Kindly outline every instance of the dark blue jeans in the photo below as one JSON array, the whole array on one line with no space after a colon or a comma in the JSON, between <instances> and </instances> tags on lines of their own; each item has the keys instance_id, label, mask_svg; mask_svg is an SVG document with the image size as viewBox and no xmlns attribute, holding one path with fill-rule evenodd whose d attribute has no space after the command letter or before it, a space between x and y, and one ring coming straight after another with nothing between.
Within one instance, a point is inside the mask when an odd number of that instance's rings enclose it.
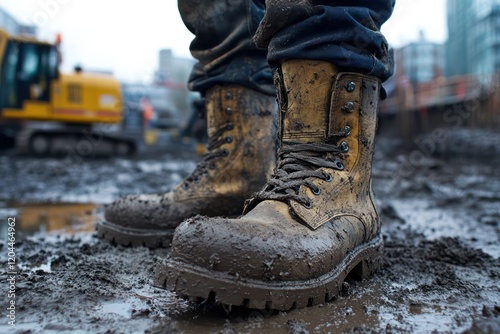
<instances>
[{"instance_id":1,"label":"dark blue jeans","mask_svg":"<svg viewBox=\"0 0 500 334\"><path fill-rule=\"evenodd\" d=\"M195 37L190 46L191 53L198 61L193 70L189 82L189 89L203 93L212 86L234 84L245 86L270 95L274 94L271 69L278 66L281 61L288 59L309 59L329 61L344 71L352 71L372 75L384 80L392 75L393 65L389 55L387 42L380 32L381 25L391 16L396 0L232 0L178 0L179 9L184 22Z\"/></svg>"}]
</instances>

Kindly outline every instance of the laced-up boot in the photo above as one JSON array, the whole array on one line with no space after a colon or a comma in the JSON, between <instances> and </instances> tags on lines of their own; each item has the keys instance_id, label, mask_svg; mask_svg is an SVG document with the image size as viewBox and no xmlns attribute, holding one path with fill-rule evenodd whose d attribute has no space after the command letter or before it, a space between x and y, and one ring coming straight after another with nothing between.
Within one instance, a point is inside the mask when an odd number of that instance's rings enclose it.
<instances>
[{"instance_id":1,"label":"laced-up boot","mask_svg":"<svg viewBox=\"0 0 500 334\"><path fill-rule=\"evenodd\" d=\"M371 184L371 163L373 154L377 107L382 84L377 78L355 73L340 72L332 63L318 61L290 60L283 63L275 75L280 111L280 144L277 169L263 189L247 202L244 215L236 219L197 217L189 219L179 226L173 238L171 258L156 266L154 284L175 291L182 296L205 298L213 297L222 304L244 306L249 308L287 310L293 307L299 308L328 301L337 296L347 275L360 278L368 278L381 265L383 245L379 220Z\"/></svg>"},{"instance_id":2,"label":"laced-up boot","mask_svg":"<svg viewBox=\"0 0 500 334\"><path fill-rule=\"evenodd\" d=\"M206 154L193 172L170 192L164 194L130 195L115 200L105 211L105 221L98 223L97 230L99 236L121 245L156 247L169 246L175 228L185 219L199 214L209 216L235 216L241 214L245 200L262 187L273 171L276 162L275 141L275 121L276 103L274 98L252 90L237 86L221 87L217 86L209 90L206 95L206 102L209 142Z\"/></svg>"}]
</instances>

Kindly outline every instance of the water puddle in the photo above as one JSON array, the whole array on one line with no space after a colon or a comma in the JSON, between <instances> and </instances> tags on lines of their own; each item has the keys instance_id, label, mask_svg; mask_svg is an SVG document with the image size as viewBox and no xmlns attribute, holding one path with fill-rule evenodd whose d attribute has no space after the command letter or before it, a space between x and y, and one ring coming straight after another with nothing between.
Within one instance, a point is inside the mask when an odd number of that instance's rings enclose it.
<instances>
[{"instance_id":1,"label":"water puddle","mask_svg":"<svg viewBox=\"0 0 500 334\"><path fill-rule=\"evenodd\" d=\"M131 317L131 304L129 303L109 303L105 304L102 304L102 313L113 313L121 316L125 318L130 319Z\"/></svg>"},{"instance_id":2,"label":"water puddle","mask_svg":"<svg viewBox=\"0 0 500 334\"><path fill-rule=\"evenodd\" d=\"M16 224L16 233L24 236L28 236L37 233L56 233L71 234L85 232L93 232L95 223L102 212L102 207L89 203L42 203L30 204L6 203L0 207L0 215L3 217L11 217L15 218ZM7 220L1 222L0 237L5 240L8 231Z\"/></svg>"}]
</instances>

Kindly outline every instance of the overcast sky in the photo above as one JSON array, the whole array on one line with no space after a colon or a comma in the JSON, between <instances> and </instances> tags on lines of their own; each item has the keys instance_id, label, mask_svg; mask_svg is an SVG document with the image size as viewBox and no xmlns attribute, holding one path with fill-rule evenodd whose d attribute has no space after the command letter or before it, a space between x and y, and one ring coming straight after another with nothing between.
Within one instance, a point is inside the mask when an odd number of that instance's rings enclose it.
<instances>
[{"instance_id":1,"label":"overcast sky","mask_svg":"<svg viewBox=\"0 0 500 334\"><path fill-rule=\"evenodd\" d=\"M0 0L0 6L21 22L39 26L38 36L42 39L53 41L56 34L60 32L63 38L63 70L70 71L75 64L80 64L85 68L91 69L110 70L120 79L125 81L148 82L157 66L159 49L171 48L176 56L189 57L189 44L193 36L184 26L178 13L176 0L142 0L138 1L110 0ZM423 30L429 41L444 42L447 36L446 23L445 0L398 0L393 17L384 26L383 31L392 46L398 47L418 39L419 31Z\"/></svg>"}]
</instances>

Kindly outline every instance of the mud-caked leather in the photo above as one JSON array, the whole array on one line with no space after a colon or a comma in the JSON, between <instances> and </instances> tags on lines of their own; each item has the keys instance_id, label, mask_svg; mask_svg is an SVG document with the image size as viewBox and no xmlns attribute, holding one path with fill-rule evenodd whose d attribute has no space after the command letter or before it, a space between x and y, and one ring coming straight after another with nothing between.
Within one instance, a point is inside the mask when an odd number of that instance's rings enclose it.
<instances>
[{"instance_id":1,"label":"mud-caked leather","mask_svg":"<svg viewBox=\"0 0 500 334\"><path fill-rule=\"evenodd\" d=\"M105 221L98 223L97 230L99 236L122 245L157 247L170 245L174 229L184 220L195 215L218 216L235 216L241 214L245 200L262 187L271 175L276 163L275 145L276 141L276 98L238 86L216 87L209 90L206 95L206 102L209 143L207 147L208 152L197 166L194 172L167 194L154 194L130 195L119 198L107 207L105 214Z\"/></svg>"},{"instance_id":2,"label":"mud-caked leather","mask_svg":"<svg viewBox=\"0 0 500 334\"><path fill-rule=\"evenodd\" d=\"M382 88L379 79L365 75L339 72L335 66L327 62L300 60L288 60L275 74L275 82L278 92L280 123L280 146L278 164L273 176L263 189L247 202L244 215L236 219L195 217L186 221L178 227L173 240L171 258L156 266L155 285L165 287L183 296L212 298L226 305L242 305L250 308L287 310L294 307L298 308L331 300L338 294L347 275L367 278L381 265L383 245L380 230L380 223L371 186L371 170L379 95Z\"/></svg>"}]
</instances>

